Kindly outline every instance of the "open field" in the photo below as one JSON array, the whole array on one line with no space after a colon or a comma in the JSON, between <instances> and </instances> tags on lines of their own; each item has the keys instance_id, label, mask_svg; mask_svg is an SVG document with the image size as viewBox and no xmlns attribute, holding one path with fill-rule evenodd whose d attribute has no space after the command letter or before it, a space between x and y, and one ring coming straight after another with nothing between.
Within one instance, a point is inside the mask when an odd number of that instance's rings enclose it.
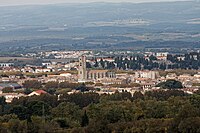
<instances>
[{"instance_id":1,"label":"open field","mask_svg":"<svg viewBox=\"0 0 200 133\"><path fill-rule=\"evenodd\" d=\"M24 61L32 61L36 59L31 58L17 57L0 57L0 62L5 62L13 60Z\"/></svg>"}]
</instances>

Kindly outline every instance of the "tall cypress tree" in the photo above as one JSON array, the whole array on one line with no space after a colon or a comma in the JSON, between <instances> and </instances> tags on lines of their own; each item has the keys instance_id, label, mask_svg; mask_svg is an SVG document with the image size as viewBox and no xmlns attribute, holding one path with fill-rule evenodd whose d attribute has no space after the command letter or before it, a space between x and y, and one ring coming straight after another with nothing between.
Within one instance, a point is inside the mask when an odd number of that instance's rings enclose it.
<instances>
[{"instance_id":1,"label":"tall cypress tree","mask_svg":"<svg viewBox=\"0 0 200 133\"><path fill-rule=\"evenodd\" d=\"M82 117L81 126L84 127L88 125L89 123L89 119L87 115L86 111L85 111L83 116Z\"/></svg>"}]
</instances>

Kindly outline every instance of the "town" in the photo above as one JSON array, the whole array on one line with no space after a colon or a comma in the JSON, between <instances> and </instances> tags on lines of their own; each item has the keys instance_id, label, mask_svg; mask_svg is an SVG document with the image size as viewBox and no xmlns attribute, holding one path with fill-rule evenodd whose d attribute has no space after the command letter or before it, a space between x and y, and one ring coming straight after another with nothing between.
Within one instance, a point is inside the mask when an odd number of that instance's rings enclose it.
<instances>
[{"instance_id":1,"label":"town","mask_svg":"<svg viewBox=\"0 0 200 133\"><path fill-rule=\"evenodd\" d=\"M195 0L76 0L0 0L0 133L200 133L200 0Z\"/></svg>"},{"instance_id":2,"label":"town","mask_svg":"<svg viewBox=\"0 0 200 133\"><path fill-rule=\"evenodd\" d=\"M24 55L24 58L29 59L38 59L39 55L45 59L36 65L32 65L28 63L23 65L17 65L21 62L20 59L10 60L6 62L5 61L0 63L0 89L1 91L0 96L4 96L6 98L6 102L11 102L15 98L26 97L34 95L39 95L48 93L50 94L59 96L65 93L71 94L81 92L87 93L92 92L98 93L99 95L106 94L113 94L117 92L130 92L133 96L135 92L139 92L144 93L148 91L152 91L168 89L158 85L168 81L180 82L182 86L177 86L177 89L184 91L185 93L192 94L200 89L200 72L199 70L200 66L200 53L196 52L179 55L173 55L166 52L160 52L156 53L152 52L146 52L141 55L134 55L132 51L121 52L121 56L100 55L101 52L91 51L55 51L51 52L47 52L38 54L30 54ZM50 60L49 56L54 56ZM191 62L187 63L187 58ZM114 52L106 52L111 54Z\"/></svg>"}]
</instances>

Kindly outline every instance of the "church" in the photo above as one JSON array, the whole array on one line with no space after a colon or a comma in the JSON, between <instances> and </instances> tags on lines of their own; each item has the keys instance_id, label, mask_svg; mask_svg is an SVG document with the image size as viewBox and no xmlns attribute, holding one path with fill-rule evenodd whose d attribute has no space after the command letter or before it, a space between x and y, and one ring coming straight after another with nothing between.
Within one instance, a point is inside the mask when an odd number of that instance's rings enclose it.
<instances>
[{"instance_id":1,"label":"church","mask_svg":"<svg viewBox=\"0 0 200 133\"><path fill-rule=\"evenodd\" d=\"M94 82L104 79L111 79L116 78L116 77L115 73L109 70L104 70L98 69L100 70L94 69L90 69L89 71L86 67L86 56L82 55L83 56L79 57L79 61L78 76L78 82Z\"/></svg>"}]
</instances>

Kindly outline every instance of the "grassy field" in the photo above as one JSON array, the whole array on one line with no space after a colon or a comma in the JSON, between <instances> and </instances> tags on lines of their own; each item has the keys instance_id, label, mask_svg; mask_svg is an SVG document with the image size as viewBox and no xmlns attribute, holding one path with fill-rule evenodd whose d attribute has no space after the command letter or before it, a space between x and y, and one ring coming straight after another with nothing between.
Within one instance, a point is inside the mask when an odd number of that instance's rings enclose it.
<instances>
[{"instance_id":1,"label":"grassy field","mask_svg":"<svg viewBox=\"0 0 200 133\"><path fill-rule=\"evenodd\" d=\"M29 58L19 57L0 57L0 62L6 62L11 60L15 60L26 61L30 61L35 60L33 58Z\"/></svg>"}]
</instances>

